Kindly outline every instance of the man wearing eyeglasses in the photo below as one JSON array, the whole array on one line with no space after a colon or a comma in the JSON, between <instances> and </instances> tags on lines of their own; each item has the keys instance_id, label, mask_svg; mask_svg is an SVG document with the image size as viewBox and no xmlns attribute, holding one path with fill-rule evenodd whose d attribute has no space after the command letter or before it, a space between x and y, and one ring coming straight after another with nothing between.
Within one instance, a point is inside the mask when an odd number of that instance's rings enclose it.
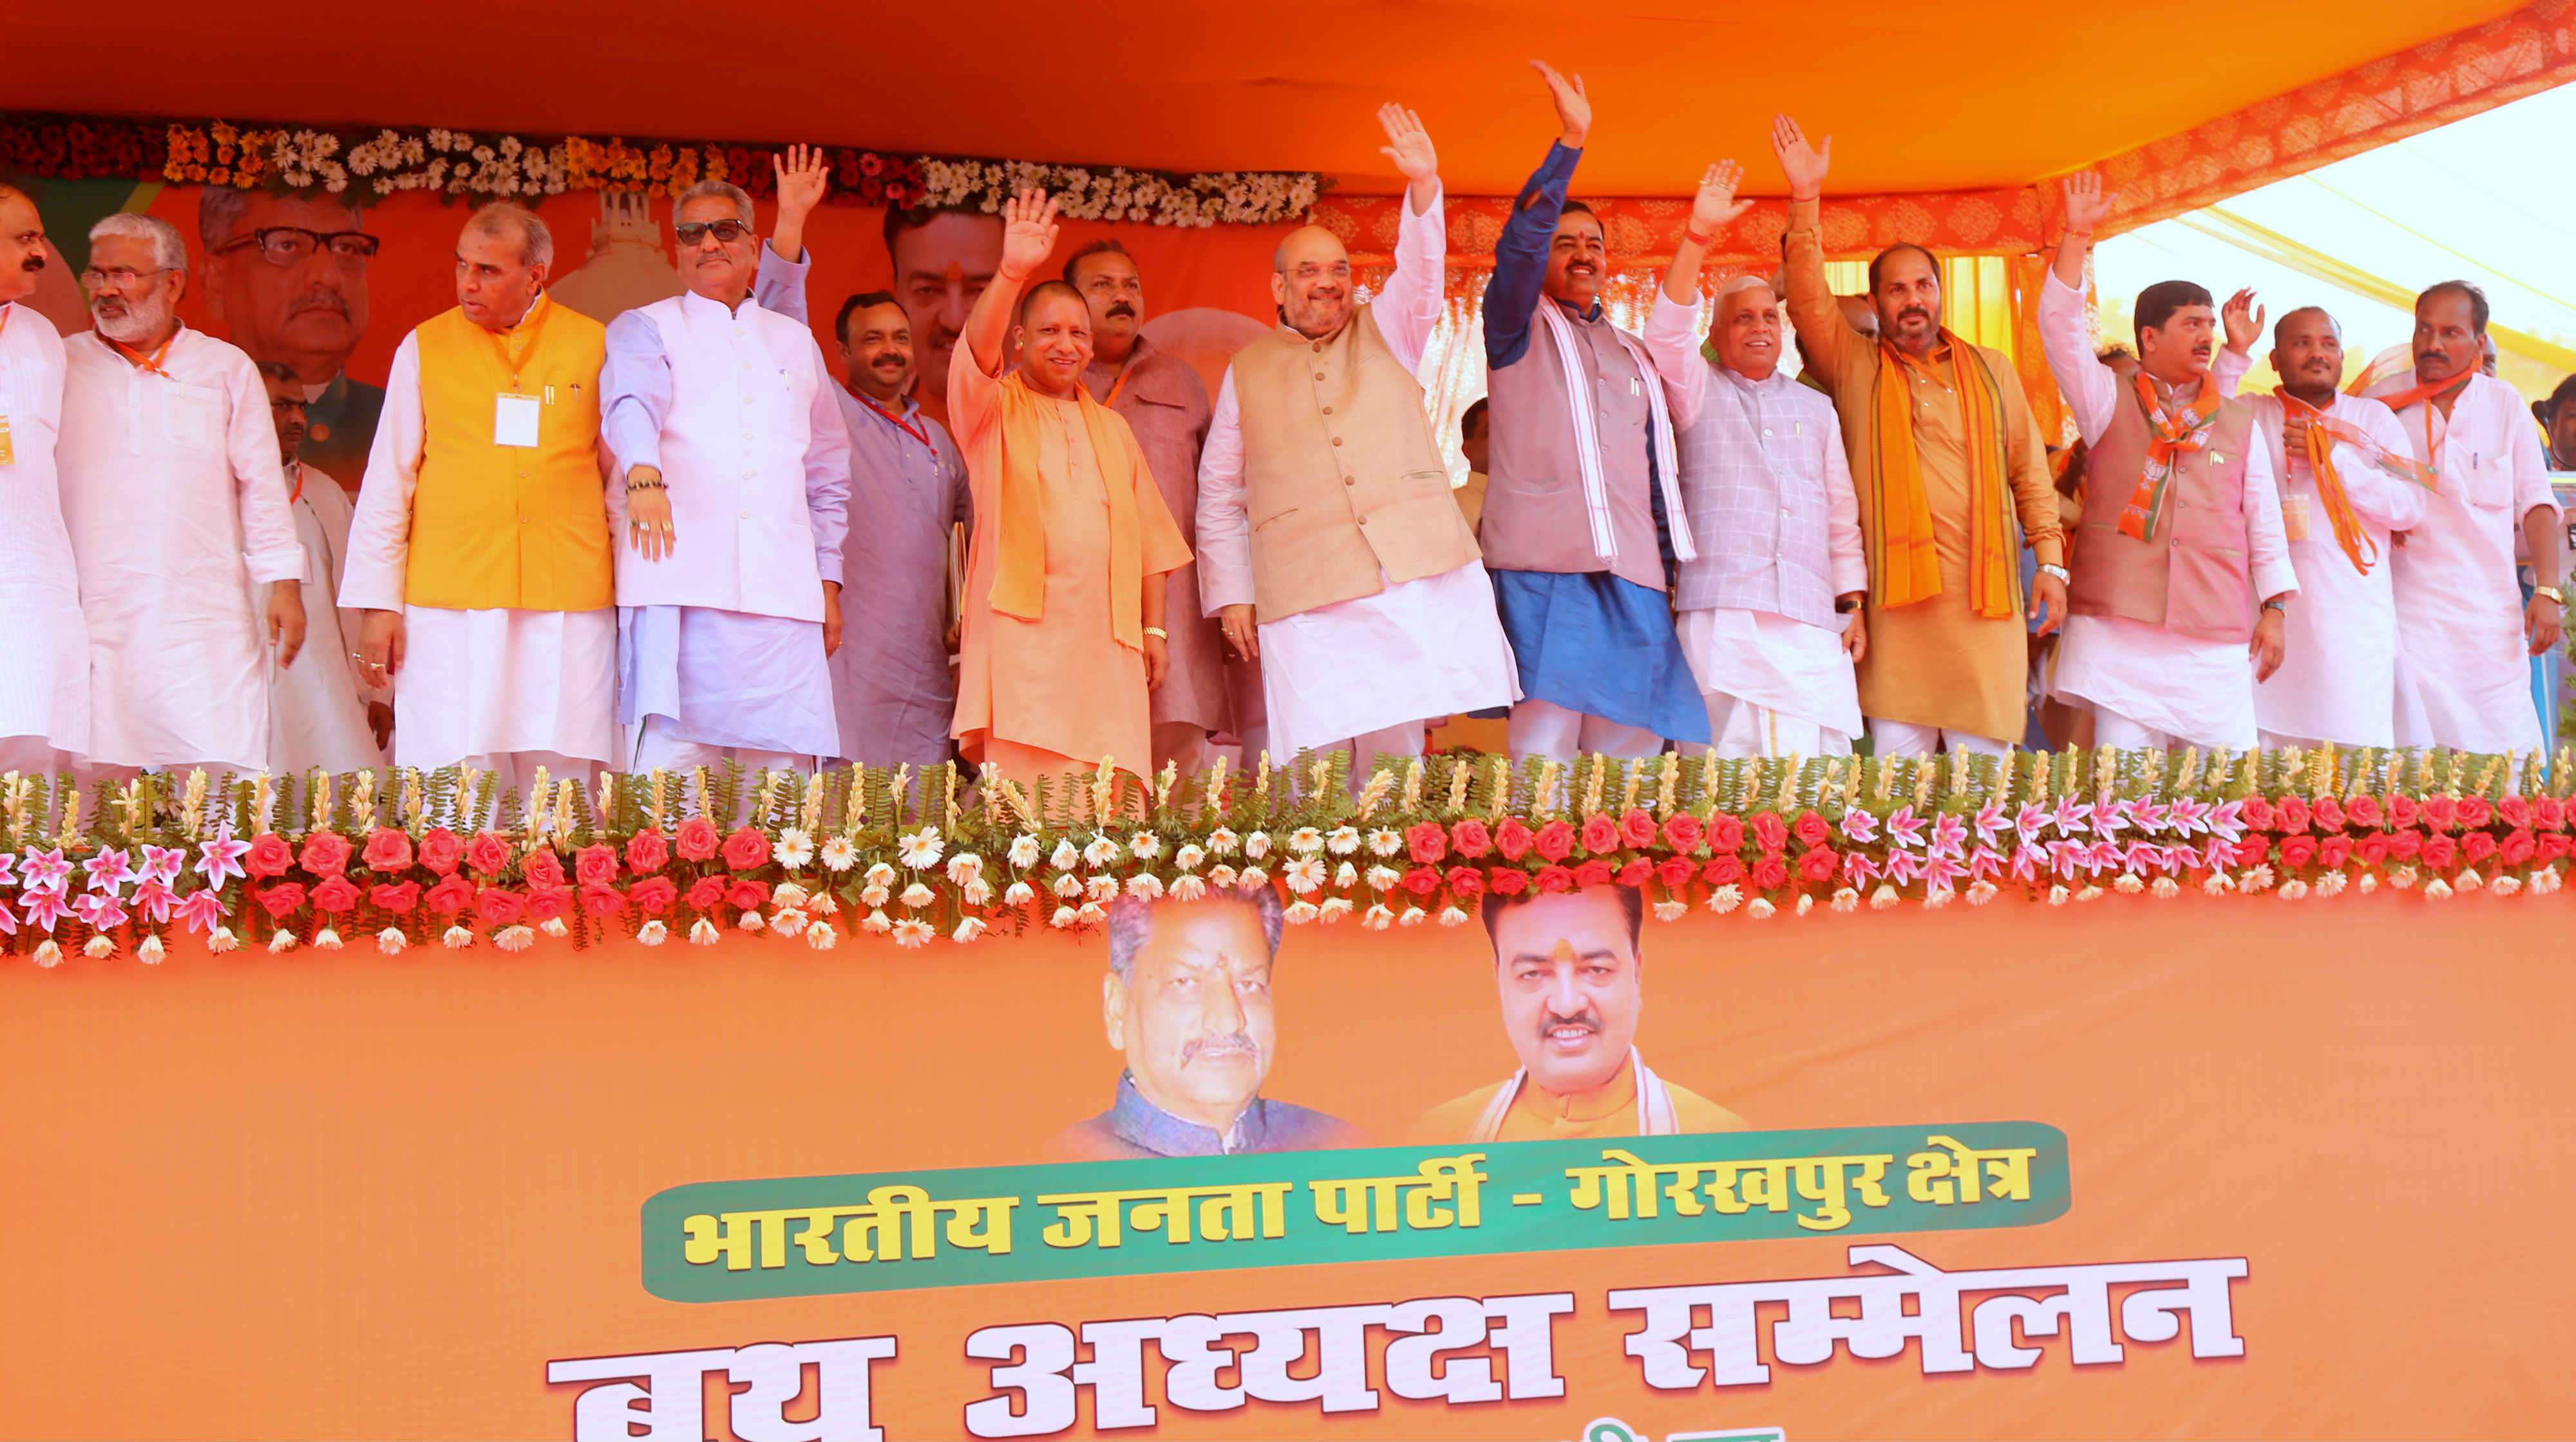
<instances>
[{"instance_id":1,"label":"man wearing eyeglasses","mask_svg":"<svg viewBox=\"0 0 2576 1442\"><path fill-rule=\"evenodd\" d=\"M237 347L182 326L175 310L188 281L185 243L170 222L121 212L91 228L89 266L82 274L95 328L65 342L67 368L58 461L64 520L76 562L89 641L91 696L90 764L107 780L144 770L254 774L267 769L269 668L293 664L306 630L300 587L306 564L292 525L266 390L251 360ZM254 582L264 588L263 616L243 599Z\"/></svg>"},{"instance_id":2,"label":"man wearing eyeglasses","mask_svg":"<svg viewBox=\"0 0 2576 1442\"><path fill-rule=\"evenodd\" d=\"M48 260L44 229L30 197L0 182L0 634L8 638L9 665L0 676L0 771L53 774L80 762L89 746L89 652L72 552L62 513L55 468L65 382L65 347L53 325L27 303Z\"/></svg>"},{"instance_id":3,"label":"man wearing eyeglasses","mask_svg":"<svg viewBox=\"0 0 2576 1442\"><path fill-rule=\"evenodd\" d=\"M333 201L282 197L224 187L207 187L202 193L197 230L206 255L205 284L207 306L227 337L258 362L285 363L304 387L310 429L305 458L333 475L358 476L365 464L385 392L349 379L343 367L361 340L369 319L368 269L379 240L363 232L359 210Z\"/></svg>"},{"instance_id":4,"label":"man wearing eyeglasses","mask_svg":"<svg viewBox=\"0 0 2576 1442\"><path fill-rule=\"evenodd\" d=\"M681 194L673 206L677 264L687 292L621 315L608 327L604 431L624 484L611 499L612 520L626 544L618 559L620 710L633 771L685 771L731 759L747 768L806 770L842 749L827 659L840 643L842 559L850 484L849 437L820 348L806 324L762 307L752 296L761 244L749 195L727 182L706 179Z\"/></svg>"}]
</instances>

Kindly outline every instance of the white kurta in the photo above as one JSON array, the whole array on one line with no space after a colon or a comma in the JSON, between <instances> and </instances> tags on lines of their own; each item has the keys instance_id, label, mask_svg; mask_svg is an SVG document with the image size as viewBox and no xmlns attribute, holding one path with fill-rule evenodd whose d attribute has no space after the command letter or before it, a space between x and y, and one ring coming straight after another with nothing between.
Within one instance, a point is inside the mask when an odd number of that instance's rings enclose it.
<instances>
[{"instance_id":1,"label":"white kurta","mask_svg":"<svg viewBox=\"0 0 2576 1442\"><path fill-rule=\"evenodd\" d=\"M290 512L307 566L302 591L307 627L304 648L293 666L272 673L269 770L300 774L318 768L336 773L381 766L385 761L366 719L367 701L389 699L389 693L370 693L355 655L361 613L336 605L353 507L344 489L326 473L298 464L289 469ZM256 583L250 593L255 607L264 603Z\"/></svg>"},{"instance_id":2,"label":"white kurta","mask_svg":"<svg viewBox=\"0 0 2576 1442\"><path fill-rule=\"evenodd\" d=\"M2430 403L2417 403L2396 415L2416 459L2438 463L2439 488L2391 566L2400 652L2398 745L2449 747L2480 753L2522 752L2548 745L2530 692L2531 676L2515 557L2521 519L2536 506L2558 514L2535 426L2517 391L2505 383L2479 374L2457 395L2447 421ZM2398 393L2417 384L2412 369L2370 388L2377 393Z\"/></svg>"},{"instance_id":3,"label":"white kurta","mask_svg":"<svg viewBox=\"0 0 2576 1442\"><path fill-rule=\"evenodd\" d=\"M2296 742L2385 747L2395 744L2397 628L2391 577L2396 550L2390 534L2420 524L2428 497L2423 488L2383 470L2352 445L2338 443L2332 455L2335 469L2364 536L2376 547L2377 560L2366 574L2357 569L2336 540L2304 448L2286 448L2283 403L2275 394L2243 396L2255 412L2259 429L2269 442L2283 501L2285 533L2301 596L2287 614L2284 661L2271 680L2256 688L2256 715L2262 732ZM2328 413L2400 456L2409 453L2395 417L2377 401L2337 394ZM2232 389L2247 368L2222 351L2217 366L2222 385Z\"/></svg>"},{"instance_id":4,"label":"white kurta","mask_svg":"<svg viewBox=\"0 0 2576 1442\"><path fill-rule=\"evenodd\" d=\"M460 609L408 605L405 598L410 514L425 434L416 333L405 337L396 351L350 537L340 601L347 608L403 611L408 645L404 667L395 677L395 764L432 770L493 753L550 752L606 765L619 754L614 717L617 626L614 606L574 613L506 608Z\"/></svg>"},{"instance_id":5,"label":"white kurta","mask_svg":"<svg viewBox=\"0 0 2576 1442\"><path fill-rule=\"evenodd\" d=\"M2065 623L2053 687L2058 697L2111 713L2196 746L2249 749L2257 743L2254 668L2245 642L2208 640L2123 618L2075 614ZM2045 283L2038 321L2051 371L2089 447L2098 444L2124 400L2120 378L2096 358L2085 334L2081 294L2051 275ZM2244 458L2242 505L2253 606L2257 600L2299 590L2285 539L2281 501L2268 448L2257 444ZM2087 484L2133 485L2136 478L2092 476ZM2071 564L2082 566L2080 550Z\"/></svg>"},{"instance_id":6,"label":"white kurta","mask_svg":"<svg viewBox=\"0 0 2576 1442\"><path fill-rule=\"evenodd\" d=\"M74 559L62 512L56 468L57 440L63 409L66 361L63 342L47 318L23 304L0 305L0 423L7 431L13 463L0 467L0 636L6 636L7 665L0 667L0 738L41 737L49 749L84 758L90 746L89 650Z\"/></svg>"},{"instance_id":7,"label":"white kurta","mask_svg":"<svg viewBox=\"0 0 2576 1442\"><path fill-rule=\"evenodd\" d=\"M164 766L211 762L255 773L268 765L268 648L263 615L245 600L253 584L302 579L305 559L295 539L266 391L250 359L231 344L181 328L155 374L128 361L92 331L66 341L67 382L58 460L64 517L77 565L90 646L92 763L109 766Z\"/></svg>"},{"instance_id":8,"label":"white kurta","mask_svg":"<svg viewBox=\"0 0 2576 1442\"><path fill-rule=\"evenodd\" d=\"M1446 572L1390 585L1375 594L1315 608L1258 626L1270 752L1285 757L1390 727L1518 701L1517 671L1495 610L1493 586L1479 560ZM1254 601L1240 408L1230 367L1220 387L1200 461L1197 538L1201 596L1206 614ZM1423 215L1401 204L1395 267L1370 309L1382 337L1400 364L1418 373L1425 346L1443 311L1444 211L1437 198Z\"/></svg>"}]
</instances>

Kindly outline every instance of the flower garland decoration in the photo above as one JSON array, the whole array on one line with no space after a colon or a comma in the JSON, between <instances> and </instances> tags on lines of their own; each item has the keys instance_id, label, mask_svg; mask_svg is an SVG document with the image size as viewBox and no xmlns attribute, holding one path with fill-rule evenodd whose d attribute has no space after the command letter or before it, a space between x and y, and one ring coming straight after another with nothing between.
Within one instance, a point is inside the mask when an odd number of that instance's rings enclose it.
<instances>
[{"instance_id":1,"label":"flower garland decoration","mask_svg":"<svg viewBox=\"0 0 2576 1442\"><path fill-rule=\"evenodd\" d=\"M338 196L369 203L412 190L467 201L540 198L572 191L613 190L675 196L702 179L727 179L763 198L775 187L766 145L569 136L547 141L443 128L381 127L371 130L242 127L219 119L159 122L0 114L0 169L61 179L123 179L236 188L307 197ZM1064 215L1078 219L1199 227L1282 222L1302 217L1322 193L1322 180L1313 172L1233 172L1196 174L904 154L846 147L824 147L834 177L827 203L860 206L963 208L993 212L1019 188L1038 185L1059 196Z\"/></svg>"},{"instance_id":2,"label":"flower garland decoration","mask_svg":"<svg viewBox=\"0 0 2576 1442\"><path fill-rule=\"evenodd\" d=\"M2328 748L2268 753L2079 752L1918 759L1529 761L1461 754L1384 761L1353 797L1343 754L1182 777L1167 767L1141 799L1104 766L1088 783L989 777L971 794L955 768L784 773L536 779L523 797L468 769L233 779L146 777L93 793L18 772L0 778L0 951L52 967L74 954L161 962L174 936L201 935L211 950L531 948L539 938L711 944L758 932L826 951L855 931L914 947L1008 930L1096 928L1119 897L1190 899L1246 885L1279 887L1292 924L1355 922L1368 929L1468 922L1485 898L1613 884L1640 888L1659 921L1699 908L1739 918L1988 902L2010 891L2051 906L2120 894L2270 894L2286 902L2394 887L2436 901L2482 889L2500 895L2557 893L2570 847L2571 760Z\"/></svg>"}]
</instances>

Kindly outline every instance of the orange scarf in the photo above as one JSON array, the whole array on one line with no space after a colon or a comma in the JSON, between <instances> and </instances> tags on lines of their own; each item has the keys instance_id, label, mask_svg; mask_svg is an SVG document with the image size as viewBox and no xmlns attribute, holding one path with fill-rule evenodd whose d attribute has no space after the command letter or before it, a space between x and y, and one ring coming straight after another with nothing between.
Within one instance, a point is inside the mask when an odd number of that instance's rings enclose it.
<instances>
[{"instance_id":1,"label":"orange scarf","mask_svg":"<svg viewBox=\"0 0 2576 1442\"><path fill-rule=\"evenodd\" d=\"M1909 370L1956 389L1964 424L1969 490L1971 608L1987 620L2019 617L2019 578L2008 526L2006 427L2000 392L1981 354L1945 328L1939 335L1934 354L1947 350L1948 375L1928 359L1911 356L1882 340L1874 384L1873 420L1865 475L1872 490L1874 523L1868 536L1871 583L1878 607L1893 608L1933 598L1943 591L1934 530L1915 439Z\"/></svg>"},{"instance_id":2,"label":"orange scarf","mask_svg":"<svg viewBox=\"0 0 2576 1442\"><path fill-rule=\"evenodd\" d=\"M2338 545L2361 574L2367 575L2378 558L2377 546L2363 530L2331 457L2337 442L2356 444L2367 452L2378 450L2362 433L2290 394L2285 387L2275 386L2274 394L2282 401L2286 418L2306 420L2305 449L2316 487L2329 519Z\"/></svg>"},{"instance_id":3,"label":"orange scarf","mask_svg":"<svg viewBox=\"0 0 2576 1442\"><path fill-rule=\"evenodd\" d=\"M2436 407L2430 403L2442 396L2463 388L2479 372L2471 369L2445 381L2420 383L2406 390L2378 397L2394 413L2401 413L2405 409L2420 402L2425 404L2426 460L2438 474L2442 437L2434 435L2434 426Z\"/></svg>"},{"instance_id":4,"label":"orange scarf","mask_svg":"<svg viewBox=\"0 0 2576 1442\"><path fill-rule=\"evenodd\" d=\"M1174 570L1191 558L1127 424L1077 385L1075 396L1104 486L1109 514L1109 565L1112 633L1121 646L1142 650L1142 577ZM1000 467L995 566L989 602L996 611L1031 621L1043 618L1047 562L1043 486L1065 482L1039 474L1045 431L1061 427L1058 401L1029 390L1017 370L998 384Z\"/></svg>"},{"instance_id":5,"label":"orange scarf","mask_svg":"<svg viewBox=\"0 0 2576 1442\"><path fill-rule=\"evenodd\" d=\"M2142 369L2131 378L2150 430L2145 467L2117 524L2121 533L2143 541L2155 532L2176 470L2183 455L2204 449L2224 401L2212 374L2203 373L2197 397L2177 412L2160 399L2152 381Z\"/></svg>"}]
</instances>

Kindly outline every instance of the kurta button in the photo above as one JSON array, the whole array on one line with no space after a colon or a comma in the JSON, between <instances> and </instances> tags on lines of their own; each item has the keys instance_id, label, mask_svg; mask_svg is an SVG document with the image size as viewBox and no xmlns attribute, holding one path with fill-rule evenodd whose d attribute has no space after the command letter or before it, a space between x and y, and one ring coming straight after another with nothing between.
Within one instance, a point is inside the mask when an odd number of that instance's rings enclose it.
<instances>
[{"instance_id":1,"label":"kurta button","mask_svg":"<svg viewBox=\"0 0 2576 1442\"><path fill-rule=\"evenodd\" d=\"M528 523L529 519L526 515L522 514L518 518L519 523L524 524Z\"/></svg>"},{"instance_id":2,"label":"kurta button","mask_svg":"<svg viewBox=\"0 0 2576 1442\"><path fill-rule=\"evenodd\" d=\"M1343 439L1337 436L1332 438L1331 444L1337 447L1343 445Z\"/></svg>"},{"instance_id":3,"label":"kurta button","mask_svg":"<svg viewBox=\"0 0 2576 1442\"><path fill-rule=\"evenodd\" d=\"M750 514L747 509L738 512L738 519L748 519Z\"/></svg>"},{"instance_id":4,"label":"kurta button","mask_svg":"<svg viewBox=\"0 0 2576 1442\"><path fill-rule=\"evenodd\" d=\"M1324 346L1321 341L1311 342L1311 349L1315 352L1319 353L1323 350Z\"/></svg>"},{"instance_id":5,"label":"kurta button","mask_svg":"<svg viewBox=\"0 0 2576 1442\"><path fill-rule=\"evenodd\" d=\"M1356 481L1354 477L1345 476L1343 479L1346 485L1355 485Z\"/></svg>"},{"instance_id":6,"label":"kurta button","mask_svg":"<svg viewBox=\"0 0 2576 1442\"><path fill-rule=\"evenodd\" d=\"M517 473L519 479L527 479L528 473L523 470Z\"/></svg>"},{"instance_id":7,"label":"kurta button","mask_svg":"<svg viewBox=\"0 0 2576 1442\"><path fill-rule=\"evenodd\" d=\"M1321 408L1321 413L1328 416L1333 414L1333 408L1328 405Z\"/></svg>"},{"instance_id":8,"label":"kurta button","mask_svg":"<svg viewBox=\"0 0 2576 1442\"><path fill-rule=\"evenodd\" d=\"M1314 375L1314 379L1318 381L1322 381L1326 379L1325 373L1317 371Z\"/></svg>"}]
</instances>

